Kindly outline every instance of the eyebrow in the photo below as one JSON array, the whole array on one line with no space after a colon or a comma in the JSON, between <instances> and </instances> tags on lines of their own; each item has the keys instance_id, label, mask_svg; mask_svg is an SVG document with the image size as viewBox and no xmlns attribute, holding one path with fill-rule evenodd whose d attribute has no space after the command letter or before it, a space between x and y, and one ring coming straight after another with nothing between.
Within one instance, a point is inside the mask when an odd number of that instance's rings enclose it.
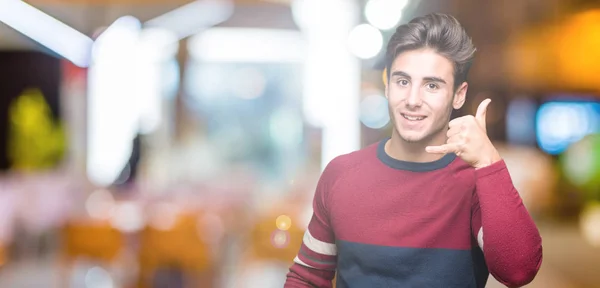
<instances>
[{"instance_id":1,"label":"eyebrow","mask_svg":"<svg viewBox=\"0 0 600 288\"><path fill-rule=\"evenodd\" d=\"M429 77L424 77L423 80L431 82L436 82L446 84L446 81L439 77L433 76L427 76ZM391 77L397 76L406 78L410 80L412 78L408 73L401 71L394 71L393 73L392 71Z\"/></svg>"},{"instance_id":2,"label":"eyebrow","mask_svg":"<svg viewBox=\"0 0 600 288\"><path fill-rule=\"evenodd\" d=\"M411 76L405 72L401 71L394 71L391 75L391 77L398 76L403 77L409 79L411 79Z\"/></svg>"},{"instance_id":3,"label":"eyebrow","mask_svg":"<svg viewBox=\"0 0 600 288\"><path fill-rule=\"evenodd\" d=\"M426 81L431 82L436 82L446 84L446 81L441 78L437 77L426 77L422 78Z\"/></svg>"}]
</instances>

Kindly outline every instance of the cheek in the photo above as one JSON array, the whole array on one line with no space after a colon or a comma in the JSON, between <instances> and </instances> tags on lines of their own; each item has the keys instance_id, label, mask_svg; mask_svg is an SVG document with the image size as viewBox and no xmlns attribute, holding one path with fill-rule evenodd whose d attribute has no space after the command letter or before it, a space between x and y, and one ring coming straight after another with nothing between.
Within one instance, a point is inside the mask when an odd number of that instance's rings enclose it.
<instances>
[{"instance_id":1,"label":"cheek","mask_svg":"<svg viewBox=\"0 0 600 288\"><path fill-rule=\"evenodd\" d=\"M452 103L451 102L446 104L445 103L441 103L441 104L434 107L432 107L435 111L436 118L441 120L443 119L445 120L450 117L451 113L453 109L452 107Z\"/></svg>"},{"instance_id":2,"label":"cheek","mask_svg":"<svg viewBox=\"0 0 600 288\"><path fill-rule=\"evenodd\" d=\"M437 93L433 94L434 93L426 95L424 100L432 110L437 112L438 113L447 113L447 112L452 110L453 104L453 100L451 95L446 95L446 93Z\"/></svg>"},{"instance_id":3,"label":"cheek","mask_svg":"<svg viewBox=\"0 0 600 288\"><path fill-rule=\"evenodd\" d=\"M389 108L393 108L398 106L399 102L397 99L391 97L389 98L388 99L388 106Z\"/></svg>"},{"instance_id":4,"label":"cheek","mask_svg":"<svg viewBox=\"0 0 600 288\"><path fill-rule=\"evenodd\" d=\"M388 102L390 106L394 107L400 104L404 98L405 97L404 95L405 93L397 89L391 88L388 91Z\"/></svg>"}]
</instances>

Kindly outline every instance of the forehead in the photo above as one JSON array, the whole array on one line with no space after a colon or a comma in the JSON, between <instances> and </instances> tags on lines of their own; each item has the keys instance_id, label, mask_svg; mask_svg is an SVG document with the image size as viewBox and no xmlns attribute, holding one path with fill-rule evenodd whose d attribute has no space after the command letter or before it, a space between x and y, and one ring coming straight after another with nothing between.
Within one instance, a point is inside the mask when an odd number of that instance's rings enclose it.
<instances>
[{"instance_id":1,"label":"forehead","mask_svg":"<svg viewBox=\"0 0 600 288\"><path fill-rule=\"evenodd\" d=\"M391 68L391 72L400 71L407 73L413 78L438 77L443 79L450 83L449 81L453 80L453 72L454 70L452 62L443 56L431 49L421 49L417 50L412 50L403 52L398 55L392 64Z\"/></svg>"}]
</instances>

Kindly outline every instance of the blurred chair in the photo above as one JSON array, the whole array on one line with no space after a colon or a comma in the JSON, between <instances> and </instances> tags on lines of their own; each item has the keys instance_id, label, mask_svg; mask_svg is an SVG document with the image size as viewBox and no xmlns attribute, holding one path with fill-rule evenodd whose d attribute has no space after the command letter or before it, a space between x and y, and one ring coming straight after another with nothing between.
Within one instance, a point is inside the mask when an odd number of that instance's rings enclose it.
<instances>
[{"instance_id":1,"label":"blurred chair","mask_svg":"<svg viewBox=\"0 0 600 288\"><path fill-rule=\"evenodd\" d=\"M5 265L8 260L8 250L7 252L8 247L3 243L0 242L0 269Z\"/></svg>"},{"instance_id":2,"label":"blurred chair","mask_svg":"<svg viewBox=\"0 0 600 288\"><path fill-rule=\"evenodd\" d=\"M293 264L293 260L299 251L304 233L304 229L300 227L299 214L297 209L291 209L288 204L262 213L256 219L247 229L242 249L242 254L238 266L234 287L262 288L281 287L284 282L289 267Z\"/></svg>"},{"instance_id":3,"label":"blurred chair","mask_svg":"<svg viewBox=\"0 0 600 288\"><path fill-rule=\"evenodd\" d=\"M307 225L311 215L312 209L307 209L311 207L312 198L310 193L306 193L299 187L289 195L282 201L271 206L271 209L260 215L254 225L250 228L246 252L242 260L242 269L256 265L260 266L266 264L265 268L274 265L278 265L282 267L281 271L276 269L283 279L286 274L294 259L299 252ZM334 288L336 283L334 278L333 282ZM267 283L258 285L272 285ZM308 181L299 181L303 183ZM274 282L278 281L274 278Z\"/></svg>"},{"instance_id":4,"label":"blurred chair","mask_svg":"<svg viewBox=\"0 0 600 288\"><path fill-rule=\"evenodd\" d=\"M190 287L214 287L214 282L216 278L216 270L210 245L200 236L203 232L198 222L198 214L192 213L179 214L172 226L161 229L149 225L145 227L140 236L139 260L140 268L138 283L139 288L152 287L152 282L156 273L165 269L173 270L174 269L191 276L187 280L191 281Z\"/></svg>"},{"instance_id":5,"label":"blurred chair","mask_svg":"<svg viewBox=\"0 0 600 288\"><path fill-rule=\"evenodd\" d=\"M70 261L80 258L88 258L104 262L110 262L115 260L124 247L125 242L123 236L120 231L111 226L110 222L71 222L66 224L62 231L63 246L62 253L65 260Z\"/></svg>"},{"instance_id":6,"label":"blurred chair","mask_svg":"<svg viewBox=\"0 0 600 288\"><path fill-rule=\"evenodd\" d=\"M109 266L119 259L120 254L125 248L125 239L121 232L116 229L107 221L71 221L66 224L61 231L62 237L61 259L62 271L61 280L64 287L69 287L67 278L70 273L75 261L82 259L94 261L102 265Z\"/></svg>"},{"instance_id":7,"label":"blurred chair","mask_svg":"<svg viewBox=\"0 0 600 288\"><path fill-rule=\"evenodd\" d=\"M276 219L283 214L278 213L274 213L264 217L257 222L251 230L250 235L250 259L260 261L279 261L291 264L299 251L304 233L304 229L302 229L295 224L293 220L294 216L290 217L292 219L291 224L287 231L278 229L276 223Z\"/></svg>"}]
</instances>

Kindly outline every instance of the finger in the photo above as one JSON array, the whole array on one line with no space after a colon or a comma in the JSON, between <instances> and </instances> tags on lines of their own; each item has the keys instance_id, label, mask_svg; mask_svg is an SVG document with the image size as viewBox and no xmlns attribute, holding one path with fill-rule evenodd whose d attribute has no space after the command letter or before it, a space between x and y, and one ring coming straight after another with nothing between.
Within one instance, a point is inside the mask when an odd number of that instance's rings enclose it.
<instances>
[{"instance_id":1,"label":"finger","mask_svg":"<svg viewBox=\"0 0 600 288\"><path fill-rule=\"evenodd\" d=\"M465 117L467 116L461 116L463 117L459 117L452 120L448 123L449 128L453 128L454 127L459 126L464 122L466 118Z\"/></svg>"},{"instance_id":2,"label":"finger","mask_svg":"<svg viewBox=\"0 0 600 288\"><path fill-rule=\"evenodd\" d=\"M483 130L486 131L486 120L487 108L491 101L492 100L488 98L481 102L477 109L476 115L475 117L478 123Z\"/></svg>"},{"instance_id":3,"label":"finger","mask_svg":"<svg viewBox=\"0 0 600 288\"><path fill-rule=\"evenodd\" d=\"M463 131L462 126L453 126L455 127L451 127L447 132L447 138L450 138L459 134Z\"/></svg>"},{"instance_id":4,"label":"finger","mask_svg":"<svg viewBox=\"0 0 600 288\"><path fill-rule=\"evenodd\" d=\"M452 152L456 153L460 151L459 147L457 144L451 143L450 144L446 144L438 146L427 146L426 148L426 152L436 154L441 154L452 153Z\"/></svg>"},{"instance_id":5,"label":"finger","mask_svg":"<svg viewBox=\"0 0 600 288\"><path fill-rule=\"evenodd\" d=\"M457 144L456 146L459 148L464 146L464 137L460 133L458 134L448 138L446 144Z\"/></svg>"}]
</instances>

